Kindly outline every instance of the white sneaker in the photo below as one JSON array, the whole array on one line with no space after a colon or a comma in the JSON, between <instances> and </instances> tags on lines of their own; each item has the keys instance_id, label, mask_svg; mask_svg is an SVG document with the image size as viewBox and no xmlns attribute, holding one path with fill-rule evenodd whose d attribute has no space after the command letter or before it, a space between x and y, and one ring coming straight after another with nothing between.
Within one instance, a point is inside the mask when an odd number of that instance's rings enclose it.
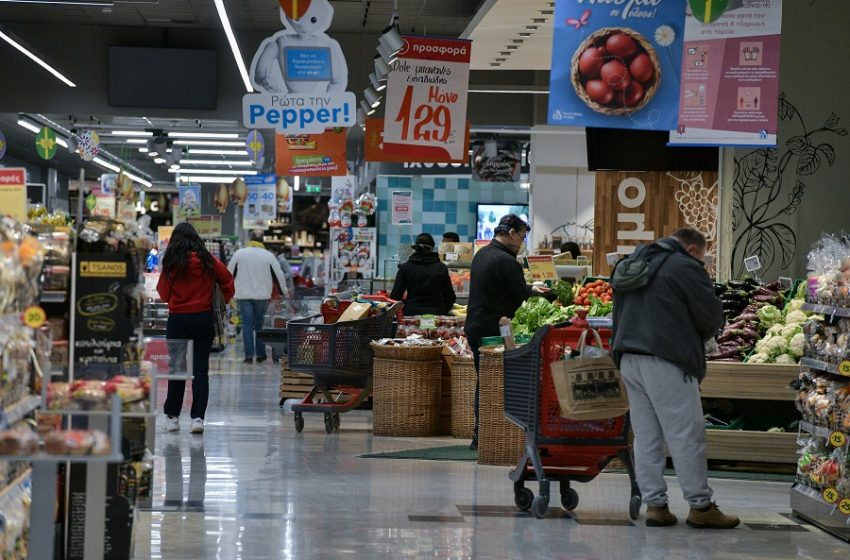
<instances>
[{"instance_id":1,"label":"white sneaker","mask_svg":"<svg viewBox=\"0 0 850 560\"><path fill-rule=\"evenodd\" d=\"M191 425L191 434L204 434L204 420L201 418L193 418Z\"/></svg>"},{"instance_id":2,"label":"white sneaker","mask_svg":"<svg viewBox=\"0 0 850 560\"><path fill-rule=\"evenodd\" d=\"M179 419L176 417L166 416L165 424L163 428L165 432L177 432L180 428L179 423Z\"/></svg>"}]
</instances>

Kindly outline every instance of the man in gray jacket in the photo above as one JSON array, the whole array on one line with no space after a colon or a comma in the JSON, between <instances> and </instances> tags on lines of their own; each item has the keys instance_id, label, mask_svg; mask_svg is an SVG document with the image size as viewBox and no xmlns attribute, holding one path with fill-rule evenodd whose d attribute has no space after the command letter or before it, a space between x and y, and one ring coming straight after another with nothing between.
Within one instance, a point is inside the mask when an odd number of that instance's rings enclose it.
<instances>
[{"instance_id":1,"label":"man in gray jacket","mask_svg":"<svg viewBox=\"0 0 850 560\"><path fill-rule=\"evenodd\" d=\"M699 385L706 372L704 343L714 337L723 323L722 307L704 267L706 240L702 234L692 229L679 229L672 236L638 248L632 256L619 262L612 275L614 294L614 336L612 349L628 392L633 430L637 481L648 507L646 525L651 526L673 526L679 521L668 509L667 487L663 475L666 466L665 441L672 456L678 480L690 509L687 525L697 528L734 528L740 523L737 517L724 515L713 502L713 492L707 482L706 437Z\"/></svg>"}]
</instances>

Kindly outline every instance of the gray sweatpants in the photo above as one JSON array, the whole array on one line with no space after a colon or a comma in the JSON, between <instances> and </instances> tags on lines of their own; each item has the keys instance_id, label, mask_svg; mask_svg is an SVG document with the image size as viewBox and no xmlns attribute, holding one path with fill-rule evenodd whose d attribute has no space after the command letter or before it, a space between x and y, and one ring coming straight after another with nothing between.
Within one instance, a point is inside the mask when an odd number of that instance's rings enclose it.
<instances>
[{"instance_id":1,"label":"gray sweatpants","mask_svg":"<svg viewBox=\"0 0 850 560\"><path fill-rule=\"evenodd\" d=\"M667 486L663 476L666 464L665 441L672 457L677 477L685 499L692 508L706 507L712 500L713 492L707 482L706 437L698 381L686 377L680 368L668 361L654 356L625 354L622 359L620 371L627 389L634 435L636 477L645 503L651 506L662 506L668 503Z\"/></svg>"}]
</instances>

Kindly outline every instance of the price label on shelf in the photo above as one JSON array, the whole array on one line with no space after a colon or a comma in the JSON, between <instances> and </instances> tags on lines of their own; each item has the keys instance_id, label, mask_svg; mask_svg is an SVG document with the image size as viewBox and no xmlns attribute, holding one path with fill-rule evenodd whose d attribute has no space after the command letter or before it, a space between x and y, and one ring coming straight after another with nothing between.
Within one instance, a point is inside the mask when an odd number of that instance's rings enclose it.
<instances>
[{"instance_id":1,"label":"price label on shelf","mask_svg":"<svg viewBox=\"0 0 850 560\"><path fill-rule=\"evenodd\" d=\"M839 431L835 431L830 434L829 439L830 445L836 448L840 448L845 446L847 442L847 439L845 434Z\"/></svg>"},{"instance_id":2,"label":"price label on shelf","mask_svg":"<svg viewBox=\"0 0 850 560\"><path fill-rule=\"evenodd\" d=\"M829 504L833 504L837 502L839 498L839 494L836 489L832 488L828 488L823 491L822 496L824 500Z\"/></svg>"},{"instance_id":3,"label":"price label on shelf","mask_svg":"<svg viewBox=\"0 0 850 560\"><path fill-rule=\"evenodd\" d=\"M845 498L839 502L839 506L838 507L839 511L845 515L846 515L850 516L850 499Z\"/></svg>"},{"instance_id":4,"label":"price label on shelf","mask_svg":"<svg viewBox=\"0 0 850 560\"><path fill-rule=\"evenodd\" d=\"M46 311L39 306L31 306L26 309L23 314L23 321L25 325L33 329L37 329L43 326L47 319Z\"/></svg>"},{"instance_id":5,"label":"price label on shelf","mask_svg":"<svg viewBox=\"0 0 850 560\"><path fill-rule=\"evenodd\" d=\"M843 360L838 366L838 371L840 375L850 377L850 360Z\"/></svg>"}]
</instances>

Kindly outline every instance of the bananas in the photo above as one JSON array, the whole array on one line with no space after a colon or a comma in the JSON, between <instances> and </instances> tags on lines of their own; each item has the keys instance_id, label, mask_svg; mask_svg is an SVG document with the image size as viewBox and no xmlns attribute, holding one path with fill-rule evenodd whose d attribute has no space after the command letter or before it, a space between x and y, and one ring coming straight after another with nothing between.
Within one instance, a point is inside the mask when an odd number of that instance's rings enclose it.
<instances>
[{"instance_id":1,"label":"bananas","mask_svg":"<svg viewBox=\"0 0 850 560\"><path fill-rule=\"evenodd\" d=\"M453 304L452 310L450 311L450 315L460 317L466 317L467 313L467 306L457 304Z\"/></svg>"}]
</instances>

